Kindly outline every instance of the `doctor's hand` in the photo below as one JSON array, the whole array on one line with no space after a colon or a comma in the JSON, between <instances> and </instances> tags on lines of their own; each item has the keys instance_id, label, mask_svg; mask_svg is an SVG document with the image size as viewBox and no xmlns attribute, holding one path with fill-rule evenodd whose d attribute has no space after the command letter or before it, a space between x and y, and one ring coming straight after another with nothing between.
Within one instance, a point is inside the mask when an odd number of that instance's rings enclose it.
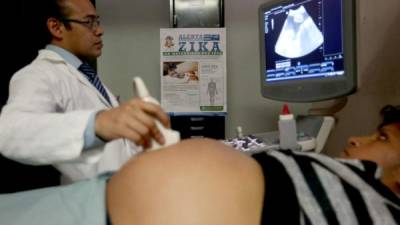
<instances>
[{"instance_id":1,"label":"doctor's hand","mask_svg":"<svg viewBox=\"0 0 400 225\"><path fill-rule=\"evenodd\" d=\"M152 137L161 145L165 143L165 139L156 125L155 120L159 120L164 127L170 128L170 123L168 115L164 112L160 106L152 103L146 102L139 98L135 98L117 107L97 113L95 123L95 129L96 135L104 140L109 141L120 138L126 138L139 145L141 145L145 148L150 147Z\"/></svg>"}]
</instances>

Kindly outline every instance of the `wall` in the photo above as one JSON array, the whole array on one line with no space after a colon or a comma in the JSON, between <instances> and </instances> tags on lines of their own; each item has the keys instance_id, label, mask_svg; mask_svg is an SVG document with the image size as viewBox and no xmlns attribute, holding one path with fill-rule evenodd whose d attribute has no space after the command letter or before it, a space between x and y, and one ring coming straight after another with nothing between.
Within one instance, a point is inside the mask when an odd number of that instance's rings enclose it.
<instances>
[{"instance_id":1,"label":"wall","mask_svg":"<svg viewBox=\"0 0 400 225\"><path fill-rule=\"evenodd\" d=\"M338 155L341 149L346 146L346 137L353 135L364 135L373 132L380 121L378 111L386 104L400 104L400 69L399 65L400 39L400 1L396 0L386 0L382 1L368 0L359 0L359 26L358 64L360 80L360 87L357 93L349 97L349 101L346 107L337 114L338 123L327 144L325 152L331 155Z\"/></svg>"},{"instance_id":2,"label":"wall","mask_svg":"<svg viewBox=\"0 0 400 225\"><path fill-rule=\"evenodd\" d=\"M105 33L103 37L104 45L103 54L98 61L98 68L101 76L104 81L112 90L116 95L120 95L122 100L128 100L132 95L132 76L141 76L153 95L159 99L160 93L159 29L165 27L169 27L169 1L165 0L146 0L135 1L115 0L111 1L99 0L96 3L97 10L101 17L102 25L105 29Z\"/></svg>"},{"instance_id":3,"label":"wall","mask_svg":"<svg viewBox=\"0 0 400 225\"><path fill-rule=\"evenodd\" d=\"M346 144L346 137L351 134L361 134L371 132L375 127L379 118L376 112L386 103L399 103L400 81L397 77L400 73L396 63L397 59L396 53L400 51L398 26L400 19L400 0L386 0L384 5L382 1L370 0L360 0L359 9L359 73L361 77L361 87L358 93L350 97L347 106L337 114L338 123L327 144L325 152L331 155L337 155ZM101 76L114 93L120 95L122 100L127 100L131 95L131 76L136 75L142 76L154 96L159 99L160 95L159 64L159 28L169 27L169 1L165 0L110 1L98 0L97 5L98 11L101 16L105 31L104 40L105 45L103 55L99 60L99 69ZM225 0L225 25L227 29L227 63L228 85L228 113L226 129L227 137L235 136L235 126L242 126L244 133L254 133L275 130L277 126L277 119L282 103L262 98L259 89L259 46L257 12L258 6L268 0ZM304 114L311 104L290 104L291 110L298 114Z\"/></svg>"}]
</instances>

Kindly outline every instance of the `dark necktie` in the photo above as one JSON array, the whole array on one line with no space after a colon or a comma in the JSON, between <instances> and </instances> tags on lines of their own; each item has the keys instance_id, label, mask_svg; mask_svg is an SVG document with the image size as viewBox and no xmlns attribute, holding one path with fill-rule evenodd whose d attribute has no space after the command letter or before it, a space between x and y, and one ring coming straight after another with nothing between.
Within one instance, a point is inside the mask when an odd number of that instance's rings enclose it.
<instances>
[{"instance_id":1,"label":"dark necktie","mask_svg":"<svg viewBox=\"0 0 400 225\"><path fill-rule=\"evenodd\" d=\"M79 66L78 70L81 71L92 84L104 97L108 102L109 103L111 104L109 97L97 74L97 73L89 64L85 63L84 63Z\"/></svg>"}]
</instances>

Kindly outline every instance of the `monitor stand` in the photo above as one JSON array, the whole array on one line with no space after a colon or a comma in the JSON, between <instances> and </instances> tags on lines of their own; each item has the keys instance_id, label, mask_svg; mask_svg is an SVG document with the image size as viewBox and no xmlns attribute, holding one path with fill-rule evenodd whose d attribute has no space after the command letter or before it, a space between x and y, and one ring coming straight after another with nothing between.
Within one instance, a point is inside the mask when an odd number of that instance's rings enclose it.
<instances>
[{"instance_id":1,"label":"monitor stand","mask_svg":"<svg viewBox=\"0 0 400 225\"><path fill-rule=\"evenodd\" d=\"M346 105L347 101L347 97L343 97L343 98L322 102L313 103L313 105L309 111L308 115L304 115L296 116L296 120L297 134L298 143L301 147L301 151L311 151L319 153L323 150L330 133L335 125L335 119L332 115L342 109ZM279 145L279 131L272 131L263 133L253 134L257 137L261 138L264 142L269 143L272 145Z\"/></svg>"},{"instance_id":2,"label":"monitor stand","mask_svg":"<svg viewBox=\"0 0 400 225\"><path fill-rule=\"evenodd\" d=\"M297 116L296 121L297 129L304 132L309 135L315 138L315 146L314 151L318 153L322 151L326 143L327 139L335 124L335 119L332 115L340 111L347 103L347 96L327 101L313 103L306 116Z\"/></svg>"},{"instance_id":3,"label":"monitor stand","mask_svg":"<svg viewBox=\"0 0 400 225\"><path fill-rule=\"evenodd\" d=\"M297 145L291 150L295 150L320 153L323 149L326 143L328 137L335 124L335 119L330 116L296 116L297 136L297 143L299 144L300 148ZM255 136L255 137L259 138L271 149L279 149L279 131L272 131L268 132L251 134Z\"/></svg>"},{"instance_id":4,"label":"monitor stand","mask_svg":"<svg viewBox=\"0 0 400 225\"><path fill-rule=\"evenodd\" d=\"M331 116L299 116L296 118L296 122L298 131L303 132L308 135L315 138L315 145L313 151L317 152L318 153L322 151L326 143L328 137L333 128L335 123L335 119Z\"/></svg>"}]
</instances>

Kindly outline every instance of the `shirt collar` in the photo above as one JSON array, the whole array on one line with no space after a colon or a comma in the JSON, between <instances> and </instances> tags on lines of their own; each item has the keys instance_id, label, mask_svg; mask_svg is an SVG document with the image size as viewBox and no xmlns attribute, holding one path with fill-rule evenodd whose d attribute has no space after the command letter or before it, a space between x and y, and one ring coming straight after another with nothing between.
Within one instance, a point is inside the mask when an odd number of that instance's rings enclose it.
<instances>
[{"instance_id":1,"label":"shirt collar","mask_svg":"<svg viewBox=\"0 0 400 225\"><path fill-rule=\"evenodd\" d=\"M82 63L82 61L80 59L70 52L62 48L55 45L49 44L45 47L45 49L54 51L55 52L60 55L63 59L76 68L78 68Z\"/></svg>"}]
</instances>

